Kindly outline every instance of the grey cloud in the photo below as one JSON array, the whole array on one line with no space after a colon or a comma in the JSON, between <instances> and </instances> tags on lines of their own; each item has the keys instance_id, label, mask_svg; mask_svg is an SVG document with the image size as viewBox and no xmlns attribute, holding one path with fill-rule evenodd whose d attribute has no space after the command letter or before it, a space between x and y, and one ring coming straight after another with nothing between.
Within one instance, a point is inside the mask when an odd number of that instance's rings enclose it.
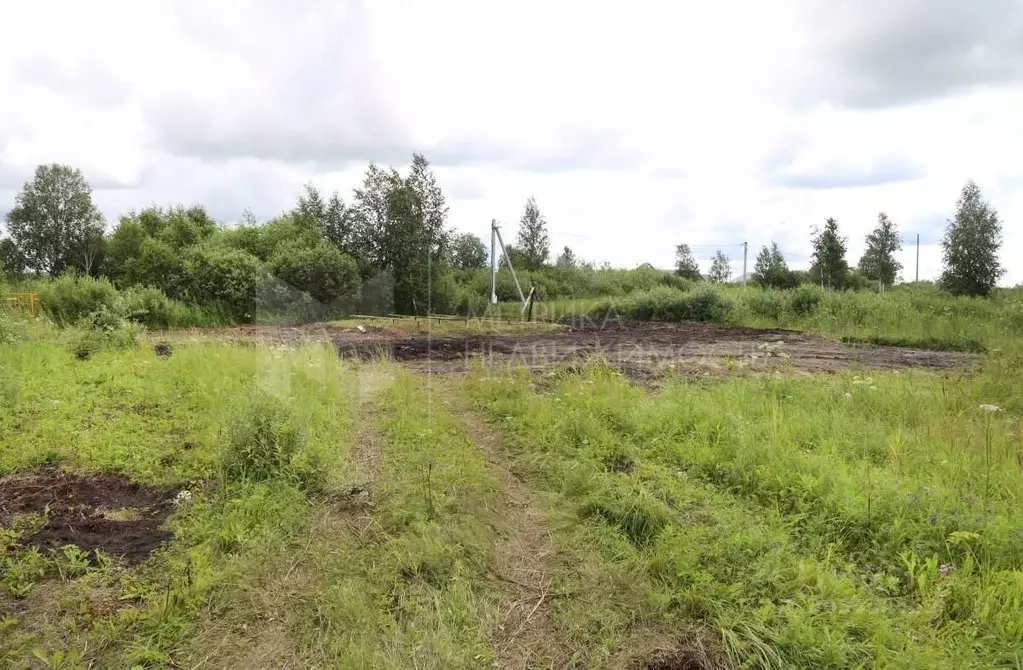
<instances>
[{"instance_id":1,"label":"grey cloud","mask_svg":"<svg viewBox=\"0 0 1023 670\"><path fill-rule=\"evenodd\" d=\"M217 221L239 221L244 210L248 208L261 220L275 216L293 205L302 184L308 180L308 173L300 169L278 163L247 159L215 164L205 163L198 159L162 155L145 174L142 185L133 189L95 189L94 200L112 226L122 215L130 210L152 205L163 207L179 204L202 204Z\"/></svg>"},{"instance_id":2,"label":"grey cloud","mask_svg":"<svg viewBox=\"0 0 1023 670\"><path fill-rule=\"evenodd\" d=\"M911 103L939 97L980 86L1023 82L1023 3L1018 0L986 0L972 3L959 0L869 0L860 2L821 4L811 29L819 36L817 56L822 60L813 85L814 93L848 107L877 108Z\"/></svg>"},{"instance_id":3,"label":"grey cloud","mask_svg":"<svg viewBox=\"0 0 1023 670\"><path fill-rule=\"evenodd\" d=\"M171 14L187 35L216 59L209 66L215 70L223 63L219 76L237 79L223 91L172 90L147 101L147 118L153 128L157 148L176 155L220 162L244 157L315 166L319 170L337 169L363 161L397 162L409 160L409 142L404 129L389 111L378 87L372 44L367 42L369 16L364 1L343 3L301 2L285 11L277 3L255 3L243 22L225 21L212 30L209 17L198 3L185 3Z\"/></svg>"},{"instance_id":4,"label":"grey cloud","mask_svg":"<svg viewBox=\"0 0 1023 670\"><path fill-rule=\"evenodd\" d=\"M865 187L913 180L924 176L920 167L900 158L892 157L884 157L866 166L836 165L813 170L798 170L773 160L768 162L768 171L769 179L773 184L789 188L810 189L827 189Z\"/></svg>"},{"instance_id":5,"label":"grey cloud","mask_svg":"<svg viewBox=\"0 0 1023 670\"><path fill-rule=\"evenodd\" d=\"M130 84L115 74L113 69L105 66L87 54L77 59L67 62L60 62L38 58L14 64L13 75L18 79L68 94L102 107L116 106L128 100L131 92Z\"/></svg>"},{"instance_id":6,"label":"grey cloud","mask_svg":"<svg viewBox=\"0 0 1023 670\"><path fill-rule=\"evenodd\" d=\"M528 146L516 146L487 139L462 137L449 139L421 149L436 166L460 166L483 164L533 172L546 173L585 169L610 170L634 167L640 163L639 157L625 147L618 136L612 132L582 131L568 131L553 142Z\"/></svg>"},{"instance_id":7,"label":"grey cloud","mask_svg":"<svg viewBox=\"0 0 1023 670\"><path fill-rule=\"evenodd\" d=\"M9 189L13 192L20 191L25 183L32 179L36 166L13 166L0 161L0 190ZM119 180L107 175L96 176L85 173L85 177L90 186L95 190L103 189L108 190L127 189L138 188L145 182L145 177L141 175L130 181Z\"/></svg>"}]
</instances>

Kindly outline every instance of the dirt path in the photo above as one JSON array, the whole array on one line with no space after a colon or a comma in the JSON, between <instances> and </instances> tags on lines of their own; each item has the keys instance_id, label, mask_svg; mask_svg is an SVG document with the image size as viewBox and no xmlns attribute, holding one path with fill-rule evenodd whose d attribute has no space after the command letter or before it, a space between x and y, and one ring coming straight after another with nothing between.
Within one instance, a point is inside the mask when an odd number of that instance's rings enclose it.
<instances>
[{"instance_id":1,"label":"dirt path","mask_svg":"<svg viewBox=\"0 0 1023 670\"><path fill-rule=\"evenodd\" d=\"M560 594L553 585L565 567L561 559L549 525L547 512L536 500L528 486L512 469L503 438L473 413L465 402L457 397L451 385L442 380L434 385L444 396L445 409L460 422L467 436L484 454L487 464L499 479L501 500L499 536L491 555L491 569L495 578L495 591L501 594L494 619L488 626L492 647L496 655L497 667L506 668L564 667L570 663L570 651L552 618L551 605Z\"/></svg>"},{"instance_id":2,"label":"dirt path","mask_svg":"<svg viewBox=\"0 0 1023 670\"><path fill-rule=\"evenodd\" d=\"M373 401L381 390L394 379L393 373L383 366L370 364L359 366L355 378L352 415L355 428L353 450L354 480L354 487L361 487L373 499L379 479L381 457L383 449L383 439L376 428L380 412L374 405Z\"/></svg>"}]
</instances>

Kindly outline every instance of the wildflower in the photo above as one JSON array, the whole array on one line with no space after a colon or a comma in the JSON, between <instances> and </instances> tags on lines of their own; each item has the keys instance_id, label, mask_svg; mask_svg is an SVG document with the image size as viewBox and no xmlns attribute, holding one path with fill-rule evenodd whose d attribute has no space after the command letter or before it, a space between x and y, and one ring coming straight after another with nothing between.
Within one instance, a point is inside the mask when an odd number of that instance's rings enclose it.
<instances>
[{"instance_id":1,"label":"wildflower","mask_svg":"<svg viewBox=\"0 0 1023 670\"><path fill-rule=\"evenodd\" d=\"M848 392L844 393L844 398L849 399L853 398L852 397L852 394Z\"/></svg>"},{"instance_id":2,"label":"wildflower","mask_svg":"<svg viewBox=\"0 0 1023 670\"><path fill-rule=\"evenodd\" d=\"M942 576L947 576L954 573L955 569L954 565L950 564L940 564L939 571Z\"/></svg>"},{"instance_id":3,"label":"wildflower","mask_svg":"<svg viewBox=\"0 0 1023 670\"><path fill-rule=\"evenodd\" d=\"M990 404L981 404L977 407L981 410L985 412L990 412L992 413L1002 411L1000 407L996 405Z\"/></svg>"},{"instance_id":4,"label":"wildflower","mask_svg":"<svg viewBox=\"0 0 1023 670\"><path fill-rule=\"evenodd\" d=\"M184 506L190 504L192 500L192 495L190 491L186 490L182 490L174 497L174 504L177 506Z\"/></svg>"}]
</instances>

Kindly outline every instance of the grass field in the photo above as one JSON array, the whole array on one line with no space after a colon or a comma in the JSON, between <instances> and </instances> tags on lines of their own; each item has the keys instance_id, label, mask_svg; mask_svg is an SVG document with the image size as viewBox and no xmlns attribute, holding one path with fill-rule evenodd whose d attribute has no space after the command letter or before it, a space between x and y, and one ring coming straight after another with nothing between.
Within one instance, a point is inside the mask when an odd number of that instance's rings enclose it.
<instances>
[{"instance_id":1,"label":"grass field","mask_svg":"<svg viewBox=\"0 0 1023 670\"><path fill-rule=\"evenodd\" d=\"M966 668L1023 667L1023 395L1023 364L1009 304L971 313L954 303L935 337L976 338L988 352L978 368L946 372L848 370L833 374L706 375L668 380L657 390L638 387L598 359L532 373L475 367L468 375L424 376L387 361L342 362L328 344L223 342L214 336L174 342L173 350L157 352L149 338L107 337L80 356L82 332L56 329L40 320L0 315L0 489L0 667L188 667L476 668L481 667L742 668L833 667ZM106 472L124 477L124 498L75 495L58 471L88 478ZM924 336L926 315L903 325L898 301L877 337ZM868 337L841 306L828 307L848 321L817 325L838 335ZM68 547L59 538L78 538L90 551ZM58 490L45 507L26 507Z\"/></svg>"}]
</instances>

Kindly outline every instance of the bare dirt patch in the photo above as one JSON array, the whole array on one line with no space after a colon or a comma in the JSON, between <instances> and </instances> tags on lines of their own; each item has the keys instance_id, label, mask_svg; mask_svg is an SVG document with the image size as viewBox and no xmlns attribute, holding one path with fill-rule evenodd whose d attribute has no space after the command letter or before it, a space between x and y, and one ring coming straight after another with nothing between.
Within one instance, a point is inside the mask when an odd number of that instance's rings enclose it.
<instances>
[{"instance_id":1,"label":"bare dirt patch","mask_svg":"<svg viewBox=\"0 0 1023 670\"><path fill-rule=\"evenodd\" d=\"M371 338L334 340L340 356L358 358L387 357L419 367L433 366L439 371L467 370L475 363L490 367L517 367L540 368L553 364L600 355L638 377L676 372L717 371L739 368L760 370L789 369L805 373L828 372L850 367L889 369L909 368L950 369L966 367L977 358L973 355L882 346L844 344L806 333L791 330L761 329L692 323L663 323L616 322L605 324L588 324L559 333L431 338Z\"/></svg>"},{"instance_id":2,"label":"bare dirt patch","mask_svg":"<svg viewBox=\"0 0 1023 670\"><path fill-rule=\"evenodd\" d=\"M21 544L48 551L70 543L89 553L98 550L110 555L121 556L133 563L143 560L173 537L172 532L164 527L164 523L173 511L173 491L136 484L119 475L67 472L55 468L30 473L12 475L0 478L0 526L7 526L17 517L24 515L44 515L45 522L40 529L21 538Z\"/></svg>"}]
</instances>

